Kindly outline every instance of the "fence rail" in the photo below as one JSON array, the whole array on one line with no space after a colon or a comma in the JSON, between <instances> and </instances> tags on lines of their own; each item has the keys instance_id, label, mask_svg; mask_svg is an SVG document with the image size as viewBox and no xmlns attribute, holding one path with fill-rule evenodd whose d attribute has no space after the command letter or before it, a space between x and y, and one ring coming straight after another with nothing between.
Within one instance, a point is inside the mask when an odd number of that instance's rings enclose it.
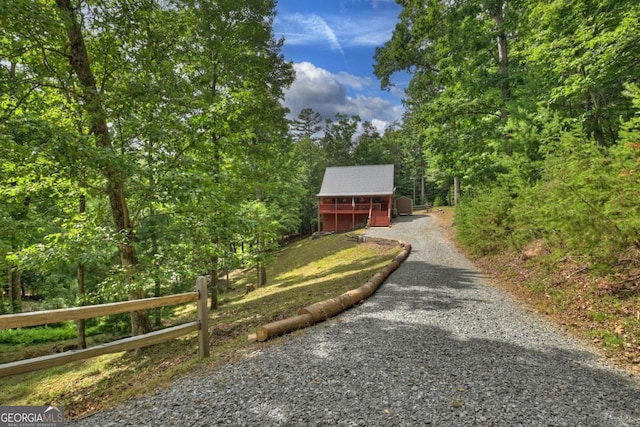
<instances>
[{"instance_id":1,"label":"fence rail","mask_svg":"<svg viewBox=\"0 0 640 427\"><path fill-rule=\"evenodd\" d=\"M209 357L207 290L207 278L199 277L196 282L196 291L183 294L82 307L7 315L0 316L0 329L8 329L98 317L134 311L138 311L190 302L197 302L198 320L184 324L141 335L110 342L85 349L67 351L67 352L12 362L0 365L0 377L8 376L58 366L72 362L111 353L126 351L161 343L199 330L199 357Z\"/></svg>"}]
</instances>

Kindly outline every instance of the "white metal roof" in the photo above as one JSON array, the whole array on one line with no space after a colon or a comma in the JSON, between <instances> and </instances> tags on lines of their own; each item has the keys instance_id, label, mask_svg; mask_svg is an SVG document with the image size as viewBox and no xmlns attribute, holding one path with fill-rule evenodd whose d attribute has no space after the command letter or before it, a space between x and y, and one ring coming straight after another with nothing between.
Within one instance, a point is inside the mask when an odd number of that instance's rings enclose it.
<instances>
[{"instance_id":1,"label":"white metal roof","mask_svg":"<svg viewBox=\"0 0 640 427\"><path fill-rule=\"evenodd\" d=\"M340 196L359 196L392 195L394 192L394 164L387 164L385 165L349 166L339 167L330 167L326 168L320 192L317 197Z\"/></svg>"}]
</instances>

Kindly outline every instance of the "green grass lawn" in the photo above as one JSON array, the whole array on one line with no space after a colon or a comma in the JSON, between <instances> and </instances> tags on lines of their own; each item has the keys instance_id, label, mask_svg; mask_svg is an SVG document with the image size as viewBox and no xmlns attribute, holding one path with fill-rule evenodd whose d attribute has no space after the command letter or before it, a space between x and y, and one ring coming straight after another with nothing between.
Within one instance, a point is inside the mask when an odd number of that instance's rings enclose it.
<instances>
[{"instance_id":1,"label":"green grass lawn","mask_svg":"<svg viewBox=\"0 0 640 427\"><path fill-rule=\"evenodd\" d=\"M178 377L186 375L200 375L209 370L219 368L226 363L255 348L273 345L273 342L259 343L251 342L246 338L262 324L295 315L299 309L313 303L337 296L361 285L393 259L401 250L400 246L371 243L356 243L343 234L335 234L316 239L306 239L291 244L278 251L267 266L268 284L245 295L245 285L256 281L255 269L230 275L230 291L219 295L220 308L210 314L210 332L212 336L211 358L198 359L197 334L192 334L161 344L136 351L106 355L50 369L0 379L0 405L64 405L67 419L111 407L131 397L147 394L166 386ZM65 342L21 342L16 338L16 343L0 344L0 357L3 361L18 360L56 351ZM175 308L173 317L164 322L168 325L194 320L196 316L195 303Z\"/></svg>"}]
</instances>

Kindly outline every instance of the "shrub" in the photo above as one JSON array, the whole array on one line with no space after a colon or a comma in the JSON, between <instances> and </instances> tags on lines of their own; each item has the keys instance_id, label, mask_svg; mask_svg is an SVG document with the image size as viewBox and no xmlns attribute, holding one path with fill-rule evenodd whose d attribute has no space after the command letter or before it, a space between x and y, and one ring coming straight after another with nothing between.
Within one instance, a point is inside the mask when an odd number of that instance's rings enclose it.
<instances>
[{"instance_id":1,"label":"shrub","mask_svg":"<svg viewBox=\"0 0 640 427\"><path fill-rule=\"evenodd\" d=\"M461 242L467 246L471 252L481 255L500 252L508 245L508 238L511 230L510 217L510 211L513 205L513 197L506 189L499 187L494 187L483 191L479 191L473 196L463 198L456 212L456 228Z\"/></svg>"},{"instance_id":2,"label":"shrub","mask_svg":"<svg viewBox=\"0 0 640 427\"><path fill-rule=\"evenodd\" d=\"M69 323L59 327L53 327L47 326L4 330L0 330L0 343L15 345L28 345L37 343L41 343L59 341L76 338L77 334L77 330L75 324Z\"/></svg>"},{"instance_id":3,"label":"shrub","mask_svg":"<svg viewBox=\"0 0 640 427\"><path fill-rule=\"evenodd\" d=\"M588 256L594 265L607 269L616 264L620 256L634 246L640 247L640 185L637 160L640 151L632 144L625 142L610 148L600 147L594 142L567 132L557 143L548 148L546 166L541 180L523 197L518 200L518 204L512 211L515 222L520 230L528 226L552 246L562 248L569 253Z\"/></svg>"}]
</instances>

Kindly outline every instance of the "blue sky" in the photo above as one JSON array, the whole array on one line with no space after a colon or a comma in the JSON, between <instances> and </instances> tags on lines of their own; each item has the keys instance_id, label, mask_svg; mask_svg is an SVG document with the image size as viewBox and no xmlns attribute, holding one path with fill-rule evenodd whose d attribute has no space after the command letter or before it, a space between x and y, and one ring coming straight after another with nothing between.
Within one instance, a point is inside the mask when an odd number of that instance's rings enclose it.
<instances>
[{"instance_id":1,"label":"blue sky","mask_svg":"<svg viewBox=\"0 0 640 427\"><path fill-rule=\"evenodd\" d=\"M390 91L381 91L379 82L373 73L375 48L384 44L391 36L401 9L393 0L278 0L277 14L274 24L275 37L285 37L283 52L286 59L293 62L296 72L296 80L285 95L285 104L291 111L292 116L297 116L302 108L310 107L327 118L333 119L336 113L360 116L362 120L370 121L380 130L401 118L403 110L401 102L402 91L408 82L398 78L394 80L396 87Z\"/></svg>"}]
</instances>

